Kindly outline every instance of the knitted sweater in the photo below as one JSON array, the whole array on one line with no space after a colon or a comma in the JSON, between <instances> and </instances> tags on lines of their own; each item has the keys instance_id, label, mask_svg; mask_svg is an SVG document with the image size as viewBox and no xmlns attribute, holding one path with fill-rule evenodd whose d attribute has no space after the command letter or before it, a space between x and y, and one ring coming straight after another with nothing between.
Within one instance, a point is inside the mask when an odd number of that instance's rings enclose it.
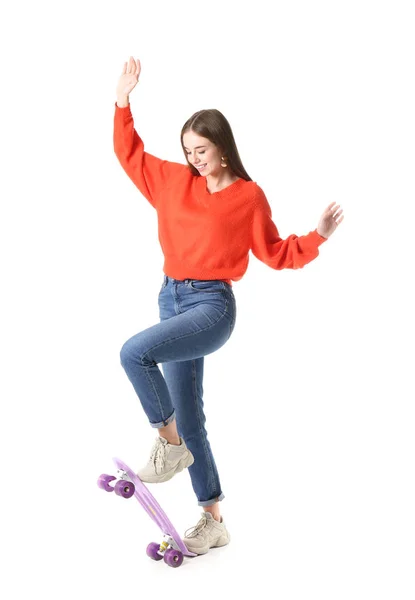
<instances>
[{"instance_id":1,"label":"knitted sweater","mask_svg":"<svg viewBox=\"0 0 415 600\"><path fill-rule=\"evenodd\" d=\"M160 159L146 152L143 142L135 130L130 105L122 109L115 103L114 128L114 151L122 167L141 193L157 211L159 241L164 255L163 273L174 279L223 280L230 284L241 279L247 270L250 250L262 262L276 270L301 268L319 255L318 247L328 239L319 235L316 229L303 236L291 235L282 240L272 217L271 208L263 191L257 183L240 178L220 191L210 193L207 189L205 176L193 175L187 165Z\"/></svg>"}]
</instances>

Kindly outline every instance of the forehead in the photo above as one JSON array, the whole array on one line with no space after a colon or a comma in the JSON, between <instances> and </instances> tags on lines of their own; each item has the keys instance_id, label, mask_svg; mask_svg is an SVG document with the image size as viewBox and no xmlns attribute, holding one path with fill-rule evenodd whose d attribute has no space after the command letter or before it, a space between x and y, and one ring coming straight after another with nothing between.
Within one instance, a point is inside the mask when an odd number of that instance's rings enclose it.
<instances>
[{"instance_id":1,"label":"forehead","mask_svg":"<svg viewBox=\"0 0 415 600\"><path fill-rule=\"evenodd\" d=\"M208 139L201 136L192 131L187 131L183 136L183 144L186 149L193 149L199 146L203 146L207 147L211 145L211 143Z\"/></svg>"}]
</instances>

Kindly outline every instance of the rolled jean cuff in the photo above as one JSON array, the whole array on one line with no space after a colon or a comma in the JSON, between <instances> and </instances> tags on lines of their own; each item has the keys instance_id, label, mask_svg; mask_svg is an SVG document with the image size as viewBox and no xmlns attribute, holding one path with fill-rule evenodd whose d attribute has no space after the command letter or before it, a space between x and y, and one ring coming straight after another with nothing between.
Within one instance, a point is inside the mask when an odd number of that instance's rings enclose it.
<instances>
[{"instance_id":1,"label":"rolled jean cuff","mask_svg":"<svg viewBox=\"0 0 415 600\"><path fill-rule=\"evenodd\" d=\"M150 423L151 427L156 428L162 428L166 426L172 422L175 418L175 411L173 411L172 415L165 420L157 423Z\"/></svg>"},{"instance_id":2,"label":"rolled jean cuff","mask_svg":"<svg viewBox=\"0 0 415 600\"><path fill-rule=\"evenodd\" d=\"M221 493L220 496L217 497L213 499L205 501L199 501L198 504L200 506L210 506L218 502L223 500L225 497L223 493Z\"/></svg>"}]
</instances>

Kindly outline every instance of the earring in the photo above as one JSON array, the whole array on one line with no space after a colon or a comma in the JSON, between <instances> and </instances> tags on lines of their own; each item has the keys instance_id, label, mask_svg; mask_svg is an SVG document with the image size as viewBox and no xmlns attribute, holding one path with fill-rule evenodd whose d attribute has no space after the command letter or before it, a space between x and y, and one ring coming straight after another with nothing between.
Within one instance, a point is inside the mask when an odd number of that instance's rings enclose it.
<instances>
[{"instance_id":1,"label":"earring","mask_svg":"<svg viewBox=\"0 0 415 600\"><path fill-rule=\"evenodd\" d=\"M225 164L222 164L222 162L221 163L222 168L223 167L227 167L227 166L226 162ZM224 161L225 161L225 157L221 157L221 161L222 161Z\"/></svg>"}]
</instances>

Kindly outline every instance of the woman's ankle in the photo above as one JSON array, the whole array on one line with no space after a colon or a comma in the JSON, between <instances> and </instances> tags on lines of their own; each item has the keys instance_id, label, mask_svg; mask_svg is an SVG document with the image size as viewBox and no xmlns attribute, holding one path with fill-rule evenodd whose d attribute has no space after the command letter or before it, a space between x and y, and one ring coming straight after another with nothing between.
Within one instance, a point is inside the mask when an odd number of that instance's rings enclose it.
<instances>
[{"instance_id":1,"label":"woman's ankle","mask_svg":"<svg viewBox=\"0 0 415 600\"><path fill-rule=\"evenodd\" d=\"M217 507L218 503L215 503L214 505L203 507L203 508L205 512L209 512L216 521L221 522L222 520L220 513L220 510L218 506Z\"/></svg>"},{"instance_id":2,"label":"woman's ankle","mask_svg":"<svg viewBox=\"0 0 415 600\"><path fill-rule=\"evenodd\" d=\"M159 436L165 438L169 444L179 446L181 443L181 441L178 433L175 418L170 424L166 426L159 429Z\"/></svg>"}]
</instances>

